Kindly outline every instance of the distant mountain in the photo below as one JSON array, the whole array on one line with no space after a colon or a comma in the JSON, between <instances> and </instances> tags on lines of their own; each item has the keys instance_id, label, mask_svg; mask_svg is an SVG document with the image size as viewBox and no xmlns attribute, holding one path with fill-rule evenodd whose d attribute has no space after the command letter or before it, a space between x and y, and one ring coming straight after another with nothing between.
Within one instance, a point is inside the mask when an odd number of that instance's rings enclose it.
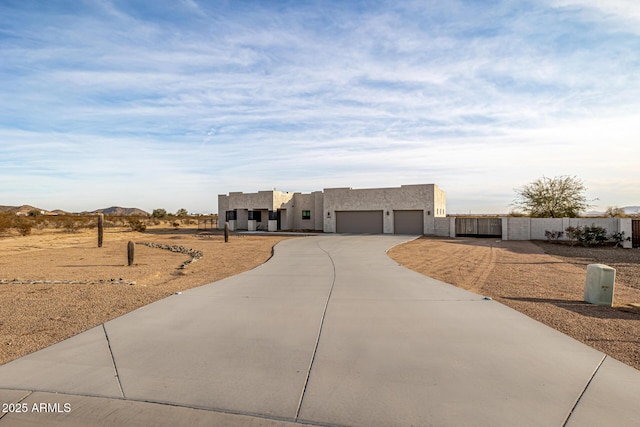
<instances>
[{"instance_id":1,"label":"distant mountain","mask_svg":"<svg viewBox=\"0 0 640 427\"><path fill-rule=\"evenodd\" d=\"M118 207L114 206L108 208L100 209L89 212L92 213L101 213L105 214L124 215L130 215L149 216L150 214L143 210L136 208L130 208Z\"/></svg>"},{"instance_id":2,"label":"distant mountain","mask_svg":"<svg viewBox=\"0 0 640 427\"><path fill-rule=\"evenodd\" d=\"M623 207L619 208L621 209L628 215L640 215L640 206L628 206L627 207ZM603 211L588 211L583 214L584 216L593 217L605 216L605 212Z\"/></svg>"},{"instance_id":3,"label":"distant mountain","mask_svg":"<svg viewBox=\"0 0 640 427\"><path fill-rule=\"evenodd\" d=\"M25 215L34 210L41 212L60 215L63 215L71 213L59 209L51 211L29 205L15 206L6 206L0 205L0 212L10 212L16 214ZM85 211L81 213L86 214L95 214L99 213L121 215L130 215L149 216L149 213L143 210L136 208L126 208L114 206L89 212Z\"/></svg>"},{"instance_id":4,"label":"distant mountain","mask_svg":"<svg viewBox=\"0 0 640 427\"><path fill-rule=\"evenodd\" d=\"M640 206L628 206L622 208L628 216L629 215L640 214Z\"/></svg>"}]
</instances>

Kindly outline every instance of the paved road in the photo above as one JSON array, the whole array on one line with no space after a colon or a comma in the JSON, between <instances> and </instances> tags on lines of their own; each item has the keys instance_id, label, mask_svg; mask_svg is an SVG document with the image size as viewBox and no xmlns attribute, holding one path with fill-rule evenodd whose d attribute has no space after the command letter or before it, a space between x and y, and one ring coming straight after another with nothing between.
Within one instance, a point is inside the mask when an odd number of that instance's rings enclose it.
<instances>
[{"instance_id":1,"label":"paved road","mask_svg":"<svg viewBox=\"0 0 640 427\"><path fill-rule=\"evenodd\" d=\"M538 426L635 425L640 417L640 372L496 302L407 270L386 256L385 250L410 238L399 236L337 236L309 237L284 241L275 248L275 256L267 263L249 272L169 297L31 355L0 367L0 402L17 404L2 409L27 409L27 413L0 413L0 425L95 425L292 426L300 424L326 426L416 426L437 425Z\"/></svg>"}]
</instances>

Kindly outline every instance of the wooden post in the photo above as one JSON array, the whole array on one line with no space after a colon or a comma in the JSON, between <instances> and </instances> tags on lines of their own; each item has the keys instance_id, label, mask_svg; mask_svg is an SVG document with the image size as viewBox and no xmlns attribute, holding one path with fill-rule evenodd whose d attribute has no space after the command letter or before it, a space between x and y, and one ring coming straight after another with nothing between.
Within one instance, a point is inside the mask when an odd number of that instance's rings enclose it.
<instances>
[{"instance_id":1,"label":"wooden post","mask_svg":"<svg viewBox=\"0 0 640 427\"><path fill-rule=\"evenodd\" d=\"M128 258L128 266L129 266L133 265L134 261L134 242L129 240L127 248Z\"/></svg>"},{"instance_id":2,"label":"wooden post","mask_svg":"<svg viewBox=\"0 0 640 427\"><path fill-rule=\"evenodd\" d=\"M98 216L98 246L100 249L103 245L104 225L104 216L101 212Z\"/></svg>"},{"instance_id":3,"label":"wooden post","mask_svg":"<svg viewBox=\"0 0 640 427\"><path fill-rule=\"evenodd\" d=\"M224 239L226 244L227 243L229 238L229 223L227 222L225 222L224 235Z\"/></svg>"}]
</instances>

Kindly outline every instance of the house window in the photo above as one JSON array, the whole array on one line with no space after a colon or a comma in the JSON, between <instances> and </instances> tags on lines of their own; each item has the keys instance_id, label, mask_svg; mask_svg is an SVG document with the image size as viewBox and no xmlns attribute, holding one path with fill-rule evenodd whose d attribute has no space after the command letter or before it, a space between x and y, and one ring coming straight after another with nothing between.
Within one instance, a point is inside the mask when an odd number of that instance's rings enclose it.
<instances>
[{"instance_id":1,"label":"house window","mask_svg":"<svg viewBox=\"0 0 640 427\"><path fill-rule=\"evenodd\" d=\"M311 219L311 214L310 210L302 210L302 218L303 220L307 220Z\"/></svg>"},{"instance_id":2,"label":"house window","mask_svg":"<svg viewBox=\"0 0 640 427\"><path fill-rule=\"evenodd\" d=\"M261 217L261 211L249 211L248 214L248 220L254 220L258 222L262 222Z\"/></svg>"},{"instance_id":3,"label":"house window","mask_svg":"<svg viewBox=\"0 0 640 427\"><path fill-rule=\"evenodd\" d=\"M225 217L226 215L226 221L236 220L236 211L226 211Z\"/></svg>"}]
</instances>

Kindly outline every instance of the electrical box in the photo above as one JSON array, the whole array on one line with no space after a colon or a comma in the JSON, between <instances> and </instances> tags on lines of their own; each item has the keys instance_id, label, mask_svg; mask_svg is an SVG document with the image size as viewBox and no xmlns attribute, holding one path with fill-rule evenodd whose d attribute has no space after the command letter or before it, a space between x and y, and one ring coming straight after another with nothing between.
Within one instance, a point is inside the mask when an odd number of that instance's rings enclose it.
<instances>
[{"instance_id":1,"label":"electrical box","mask_svg":"<svg viewBox=\"0 0 640 427\"><path fill-rule=\"evenodd\" d=\"M616 270L613 268L603 264L588 264L587 269L586 280L584 294L584 301L594 304L612 306L614 295L614 289Z\"/></svg>"}]
</instances>

